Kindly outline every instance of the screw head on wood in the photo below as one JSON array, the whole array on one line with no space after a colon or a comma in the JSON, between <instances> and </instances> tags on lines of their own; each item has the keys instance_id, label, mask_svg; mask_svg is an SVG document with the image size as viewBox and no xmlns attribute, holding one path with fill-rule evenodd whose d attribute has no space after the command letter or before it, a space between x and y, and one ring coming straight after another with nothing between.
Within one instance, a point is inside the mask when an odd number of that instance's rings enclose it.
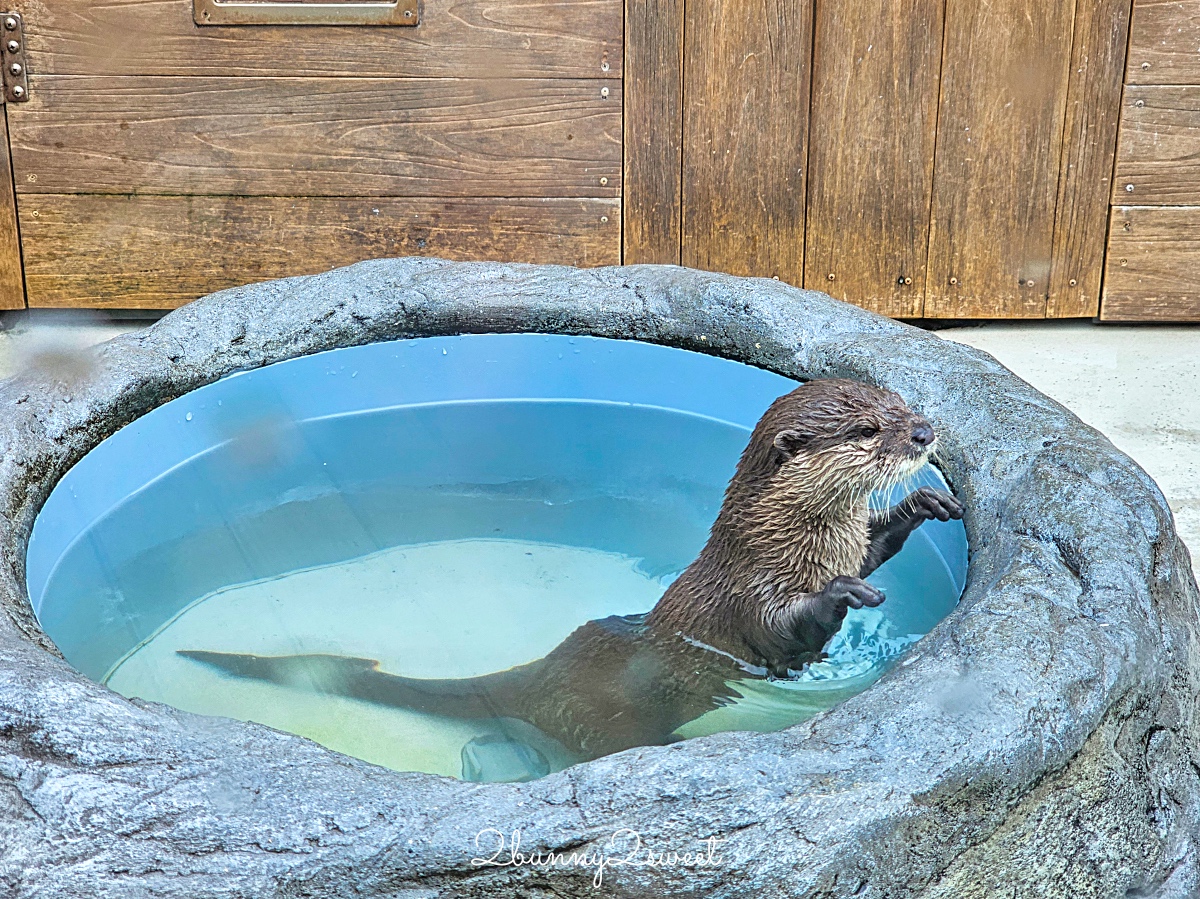
<instances>
[{"instance_id":1,"label":"screw head on wood","mask_svg":"<svg viewBox=\"0 0 1200 899\"><path fill-rule=\"evenodd\" d=\"M1073 278L1069 280L1069 286L1074 287L1078 285L1077 279Z\"/></svg>"},{"instance_id":2,"label":"screw head on wood","mask_svg":"<svg viewBox=\"0 0 1200 899\"><path fill-rule=\"evenodd\" d=\"M4 23L5 28L10 31L16 30L17 26L17 20L10 16L5 18Z\"/></svg>"},{"instance_id":3,"label":"screw head on wood","mask_svg":"<svg viewBox=\"0 0 1200 899\"><path fill-rule=\"evenodd\" d=\"M24 96L25 92L24 88L20 85L16 85L11 88L13 97L18 99Z\"/></svg>"},{"instance_id":4,"label":"screw head on wood","mask_svg":"<svg viewBox=\"0 0 1200 899\"><path fill-rule=\"evenodd\" d=\"M1141 65L1141 69L1145 70L1149 69L1152 65L1148 62L1143 62Z\"/></svg>"},{"instance_id":5,"label":"screw head on wood","mask_svg":"<svg viewBox=\"0 0 1200 899\"><path fill-rule=\"evenodd\" d=\"M14 63L10 65L9 70L13 76L18 76L21 74L23 70L22 66L18 63Z\"/></svg>"},{"instance_id":6,"label":"screw head on wood","mask_svg":"<svg viewBox=\"0 0 1200 899\"><path fill-rule=\"evenodd\" d=\"M1143 108L1145 105L1145 101L1140 99L1134 102L1134 106L1138 108Z\"/></svg>"},{"instance_id":7,"label":"screw head on wood","mask_svg":"<svg viewBox=\"0 0 1200 899\"><path fill-rule=\"evenodd\" d=\"M908 286L912 284L914 280L910 277L905 277L903 280L904 285Z\"/></svg>"},{"instance_id":8,"label":"screw head on wood","mask_svg":"<svg viewBox=\"0 0 1200 899\"><path fill-rule=\"evenodd\" d=\"M603 176L599 179L599 183L603 186L607 185L608 184L608 180L607 176Z\"/></svg>"},{"instance_id":9,"label":"screw head on wood","mask_svg":"<svg viewBox=\"0 0 1200 899\"><path fill-rule=\"evenodd\" d=\"M1135 188L1133 184L1127 184L1125 187L1126 192L1133 192Z\"/></svg>"},{"instance_id":10,"label":"screw head on wood","mask_svg":"<svg viewBox=\"0 0 1200 899\"><path fill-rule=\"evenodd\" d=\"M835 273L829 273L827 277L827 278L830 282L835 281L836 278Z\"/></svg>"},{"instance_id":11,"label":"screw head on wood","mask_svg":"<svg viewBox=\"0 0 1200 899\"><path fill-rule=\"evenodd\" d=\"M610 92L608 87L605 87L600 90L601 97L607 99Z\"/></svg>"},{"instance_id":12,"label":"screw head on wood","mask_svg":"<svg viewBox=\"0 0 1200 899\"><path fill-rule=\"evenodd\" d=\"M17 53L20 49L20 43L16 40L9 40L6 45L6 47L9 53Z\"/></svg>"},{"instance_id":13,"label":"screw head on wood","mask_svg":"<svg viewBox=\"0 0 1200 899\"><path fill-rule=\"evenodd\" d=\"M958 284L958 278L956 277L950 277L949 280L949 284L953 286Z\"/></svg>"}]
</instances>

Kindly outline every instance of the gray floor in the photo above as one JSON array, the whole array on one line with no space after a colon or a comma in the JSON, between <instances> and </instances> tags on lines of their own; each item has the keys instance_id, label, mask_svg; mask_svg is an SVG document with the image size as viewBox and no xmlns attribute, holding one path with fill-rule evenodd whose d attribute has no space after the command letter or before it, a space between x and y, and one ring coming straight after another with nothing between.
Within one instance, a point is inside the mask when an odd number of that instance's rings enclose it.
<instances>
[{"instance_id":1,"label":"gray floor","mask_svg":"<svg viewBox=\"0 0 1200 899\"><path fill-rule=\"evenodd\" d=\"M1061 323L1038 322L1014 324L994 324L941 331L939 336L985 350L1043 392L1075 411L1083 420L1106 434L1114 444L1138 461L1159 483L1171 504L1180 532L1195 557L1200 548L1200 327L1114 326L1079 322ZM1 323L14 326L0 332L0 378L29 365L68 366L78 349L145 323L112 323L82 313L70 313L34 321L11 317Z\"/></svg>"}]
</instances>

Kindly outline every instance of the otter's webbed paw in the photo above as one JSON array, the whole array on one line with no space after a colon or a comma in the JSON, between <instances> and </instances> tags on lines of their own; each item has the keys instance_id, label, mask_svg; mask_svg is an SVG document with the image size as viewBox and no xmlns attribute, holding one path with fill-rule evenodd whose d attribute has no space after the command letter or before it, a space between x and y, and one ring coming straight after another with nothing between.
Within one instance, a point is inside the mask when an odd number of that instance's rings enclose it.
<instances>
[{"instance_id":1,"label":"otter's webbed paw","mask_svg":"<svg viewBox=\"0 0 1200 899\"><path fill-rule=\"evenodd\" d=\"M823 625L827 624L831 627L830 636L839 628L848 610L866 607L877 607L884 601L885 595L878 589L865 581L855 577L843 575L833 578L823 590L813 596L811 608L815 619Z\"/></svg>"},{"instance_id":2,"label":"otter's webbed paw","mask_svg":"<svg viewBox=\"0 0 1200 899\"><path fill-rule=\"evenodd\" d=\"M792 623L792 638L799 643L799 649L809 653L819 653L831 637L839 630L849 608L878 607L886 598L880 590L858 578L850 576L838 576L829 581L821 591L807 596L797 609L798 613Z\"/></svg>"},{"instance_id":3,"label":"otter's webbed paw","mask_svg":"<svg viewBox=\"0 0 1200 899\"><path fill-rule=\"evenodd\" d=\"M923 521L936 519L944 522L953 519L957 520L963 518L964 506L956 497L946 491L928 486L923 486L909 494L899 506L908 518Z\"/></svg>"}]
</instances>

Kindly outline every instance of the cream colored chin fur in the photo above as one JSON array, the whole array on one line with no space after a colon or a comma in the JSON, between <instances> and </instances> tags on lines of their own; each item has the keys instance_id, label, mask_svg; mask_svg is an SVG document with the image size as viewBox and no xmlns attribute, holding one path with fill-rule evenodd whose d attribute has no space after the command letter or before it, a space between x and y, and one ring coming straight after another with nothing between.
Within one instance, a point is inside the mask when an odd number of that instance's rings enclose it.
<instances>
[{"instance_id":1,"label":"cream colored chin fur","mask_svg":"<svg viewBox=\"0 0 1200 899\"><path fill-rule=\"evenodd\" d=\"M931 447L914 459L880 459L875 446L842 445L817 454L798 456L781 469L777 485L744 514L746 544L757 558L744 585L751 594L784 597L820 591L831 579L840 575L858 577L867 553L869 541L869 495L876 490L886 489L910 478L926 463ZM829 477L836 470L837 478Z\"/></svg>"}]
</instances>

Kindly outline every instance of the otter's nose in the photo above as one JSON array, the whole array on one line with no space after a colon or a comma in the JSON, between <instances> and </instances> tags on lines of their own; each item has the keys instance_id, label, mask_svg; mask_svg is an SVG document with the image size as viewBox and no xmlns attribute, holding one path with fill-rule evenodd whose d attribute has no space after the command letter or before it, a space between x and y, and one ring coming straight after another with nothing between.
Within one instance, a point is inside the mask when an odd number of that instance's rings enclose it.
<instances>
[{"instance_id":1,"label":"otter's nose","mask_svg":"<svg viewBox=\"0 0 1200 899\"><path fill-rule=\"evenodd\" d=\"M922 421L915 426L912 433L912 441L919 446L926 447L932 444L935 439L935 433L931 426L926 422Z\"/></svg>"}]
</instances>

